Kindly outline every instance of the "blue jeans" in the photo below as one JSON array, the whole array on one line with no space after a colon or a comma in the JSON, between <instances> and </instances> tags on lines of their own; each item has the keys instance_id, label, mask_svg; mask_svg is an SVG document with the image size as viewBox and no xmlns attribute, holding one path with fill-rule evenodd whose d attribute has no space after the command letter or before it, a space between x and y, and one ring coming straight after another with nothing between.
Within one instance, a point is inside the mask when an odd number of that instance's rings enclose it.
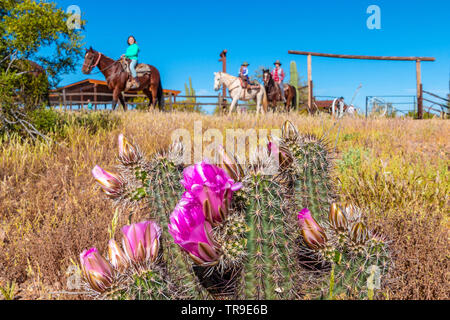
<instances>
[{"instance_id":1,"label":"blue jeans","mask_svg":"<svg viewBox=\"0 0 450 320\"><path fill-rule=\"evenodd\" d=\"M130 66L130 70L133 78L136 78L137 76L136 67L138 63L138 61L136 60L131 60Z\"/></svg>"},{"instance_id":2,"label":"blue jeans","mask_svg":"<svg viewBox=\"0 0 450 320\"><path fill-rule=\"evenodd\" d=\"M278 84L280 88L281 92L281 96L283 100L287 100L285 99L284 86L283 82L282 82Z\"/></svg>"}]
</instances>

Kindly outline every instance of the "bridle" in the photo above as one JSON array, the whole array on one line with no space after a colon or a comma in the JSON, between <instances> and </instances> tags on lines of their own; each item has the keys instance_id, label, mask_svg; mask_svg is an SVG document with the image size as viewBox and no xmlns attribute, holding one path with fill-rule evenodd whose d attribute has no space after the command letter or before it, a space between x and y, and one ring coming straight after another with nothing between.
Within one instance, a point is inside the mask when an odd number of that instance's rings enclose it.
<instances>
[{"instance_id":1,"label":"bridle","mask_svg":"<svg viewBox=\"0 0 450 320\"><path fill-rule=\"evenodd\" d=\"M90 64L88 67L89 71L88 74L91 74L92 70L96 68L94 67L97 67L102 57L103 56L101 52L96 52L98 53L98 57L95 63L93 64L92 65L93 59L93 58L88 60L90 61L89 64ZM119 61L114 61L112 64L102 70L101 70L98 72L97 73L103 72L109 69L117 63ZM83 70L86 66L86 59L83 65Z\"/></svg>"},{"instance_id":2,"label":"bridle","mask_svg":"<svg viewBox=\"0 0 450 320\"><path fill-rule=\"evenodd\" d=\"M269 87L273 87L275 86L275 82L270 71L268 71L263 73L263 79L265 86Z\"/></svg>"},{"instance_id":3,"label":"bridle","mask_svg":"<svg viewBox=\"0 0 450 320\"><path fill-rule=\"evenodd\" d=\"M98 57L96 62L94 63L96 64L92 64L93 60L93 58L91 59L89 59L89 66L86 66L87 62L85 59L85 62L83 64L83 69L88 69L90 74L94 68L98 65L102 56L102 53L98 52Z\"/></svg>"}]
</instances>

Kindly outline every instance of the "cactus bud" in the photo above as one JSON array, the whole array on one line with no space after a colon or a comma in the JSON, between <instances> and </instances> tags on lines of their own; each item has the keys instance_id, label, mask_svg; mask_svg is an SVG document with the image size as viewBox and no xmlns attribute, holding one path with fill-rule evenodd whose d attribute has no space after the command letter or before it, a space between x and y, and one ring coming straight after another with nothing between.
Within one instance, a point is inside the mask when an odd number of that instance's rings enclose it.
<instances>
[{"instance_id":1,"label":"cactus bud","mask_svg":"<svg viewBox=\"0 0 450 320\"><path fill-rule=\"evenodd\" d=\"M329 219L331 226L337 231L342 231L340 232L347 230L348 226L348 222L346 217L339 206L338 207L337 203L333 203L330 210Z\"/></svg>"},{"instance_id":2,"label":"cactus bud","mask_svg":"<svg viewBox=\"0 0 450 320\"><path fill-rule=\"evenodd\" d=\"M364 223L361 222L354 225L351 231L351 240L356 244L362 245L363 244L367 241L369 237L367 228L364 224Z\"/></svg>"},{"instance_id":3,"label":"cactus bud","mask_svg":"<svg viewBox=\"0 0 450 320\"><path fill-rule=\"evenodd\" d=\"M227 153L223 146L220 145L217 149L218 154L220 158L218 162L220 167L235 181L242 181L242 180L244 176L244 172L242 167L237 160L236 157L231 155Z\"/></svg>"},{"instance_id":4,"label":"cactus bud","mask_svg":"<svg viewBox=\"0 0 450 320\"><path fill-rule=\"evenodd\" d=\"M298 136L298 131L296 127L290 121L286 121L283 126L282 131L282 137L287 140L294 139Z\"/></svg>"},{"instance_id":5,"label":"cactus bud","mask_svg":"<svg viewBox=\"0 0 450 320\"><path fill-rule=\"evenodd\" d=\"M136 164L141 158L142 157L140 151L125 138L123 134L120 134L118 139L119 151L119 158L121 162L125 165L129 165Z\"/></svg>"},{"instance_id":6,"label":"cactus bud","mask_svg":"<svg viewBox=\"0 0 450 320\"><path fill-rule=\"evenodd\" d=\"M269 138L268 151L271 156L276 156L280 157L278 159L280 167L284 169L289 168L289 167L293 162L294 161L292 156L291 156L289 151L285 147L280 145L281 140L270 137Z\"/></svg>"},{"instance_id":7,"label":"cactus bud","mask_svg":"<svg viewBox=\"0 0 450 320\"><path fill-rule=\"evenodd\" d=\"M302 231L302 235L305 242L311 249L316 250L324 249L327 242L327 238L324 231L318 224L311 215L310 211L308 209L304 209L299 213L298 217Z\"/></svg>"},{"instance_id":8,"label":"cactus bud","mask_svg":"<svg viewBox=\"0 0 450 320\"><path fill-rule=\"evenodd\" d=\"M121 248L120 248L115 240L111 240L108 244L108 254L109 260L112 266L118 270L121 271L125 270L128 267L129 263L127 258L125 254Z\"/></svg>"},{"instance_id":9,"label":"cactus bud","mask_svg":"<svg viewBox=\"0 0 450 320\"><path fill-rule=\"evenodd\" d=\"M93 176L100 185L105 193L112 198L117 197L120 193L123 185L123 181L116 175L112 173L105 170L98 166L96 166L92 171Z\"/></svg>"},{"instance_id":10,"label":"cactus bud","mask_svg":"<svg viewBox=\"0 0 450 320\"><path fill-rule=\"evenodd\" d=\"M344 212L345 214L348 219L352 219L356 218L357 212L356 208L353 204L349 203L345 203L343 204Z\"/></svg>"},{"instance_id":11,"label":"cactus bud","mask_svg":"<svg viewBox=\"0 0 450 320\"><path fill-rule=\"evenodd\" d=\"M96 248L91 248L93 249L83 251L80 255L81 266L84 276L91 287L94 290L101 293L105 291L112 285L113 273L113 268L106 259L101 256Z\"/></svg>"}]
</instances>

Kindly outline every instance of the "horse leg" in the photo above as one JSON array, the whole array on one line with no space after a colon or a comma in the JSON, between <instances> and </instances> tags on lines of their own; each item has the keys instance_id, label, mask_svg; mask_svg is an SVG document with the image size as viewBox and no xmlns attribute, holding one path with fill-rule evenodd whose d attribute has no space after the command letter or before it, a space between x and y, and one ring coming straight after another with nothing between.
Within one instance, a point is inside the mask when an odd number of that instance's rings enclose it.
<instances>
[{"instance_id":1,"label":"horse leg","mask_svg":"<svg viewBox=\"0 0 450 320\"><path fill-rule=\"evenodd\" d=\"M290 101L291 97L289 95L286 97L285 108L285 112L288 113L290 112Z\"/></svg>"},{"instance_id":2,"label":"horse leg","mask_svg":"<svg viewBox=\"0 0 450 320\"><path fill-rule=\"evenodd\" d=\"M116 92L115 90L113 93L112 109L114 111L115 111L119 98L117 93Z\"/></svg>"},{"instance_id":3,"label":"horse leg","mask_svg":"<svg viewBox=\"0 0 450 320\"><path fill-rule=\"evenodd\" d=\"M119 94L119 99L122 105L122 106L125 113L128 109L127 110L127 105L124 97L121 91Z\"/></svg>"},{"instance_id":4,"label":"horse leg","mask_svg":"<svg viewBox=\"0 0 450 320\"><path fill-rule=\"evenodd\" d=\"M265 113L264 108L262 106L262 102L264 98L264 92L261 91L257 96L256 98L257 102L257 114L261 113L263 116Z\"/></svg>"},{"instance_id":5,"label":"horse leg","mask_svg":"<svg viewBox=\"0 0 450 320\"><path fill-rule=\"evenodd\" d=\"M239 96L236 96L233 100L230 107L229 116L231 116L234 109L234 108L238 102L239 100Z\"/></svg>"},{"instance_id":6,"label":"horse leg","mask_svg":"<svg viewBox=\"0 0 450 320\"><path fill-rule=\"evenodd\" d=\"M257 94L256 97L256 112L257 116L261 111L261 107L262 109L261 104L262 96L259 94Z\"/></svg>"},{"instance_id":7,"label":"horse leg","mask_svg":"<svg viewBox=\"0 0 450 320\"><path fill-rule=\"evenodd\" d=\"M143 89L143 93L148 97L149 101L148 108L150 112L150 110L153 104L153 97L151 92L148 88L144 88L146 89Z\"/></svg>"},{"instance_id":8,"label":"horse leg","mask_svg":"<svg viewBox=\"0 0 450 320\"><path fill-rule=\"evenodd\" d=\"M156 84L155 86L151 86L150 90L151 92L152 98L153 96L152 103L152 109L154 109L156 108L158 94L158 87Z\"/></svg>"}]
</instances>

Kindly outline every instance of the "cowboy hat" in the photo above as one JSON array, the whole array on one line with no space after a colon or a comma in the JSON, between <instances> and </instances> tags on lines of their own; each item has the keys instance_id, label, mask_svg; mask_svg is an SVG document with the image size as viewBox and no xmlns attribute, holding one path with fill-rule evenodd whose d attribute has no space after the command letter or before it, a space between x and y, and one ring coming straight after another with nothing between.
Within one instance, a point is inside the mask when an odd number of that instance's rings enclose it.
<instances>
[{"instance_id":1,"label":"cowboy hat","mask_svg":"<svg viewBox=\"0 0 450 320\"><path fill-rule=\"evenodd\" d=\"M281 60L277 60L274 64L274 65L278 65L277 64L281 66L283 64L279 61Z\"/></svg>"},{"instance_id":2,"label":"cowboy hat","mask_svg":"<svg viewBox=\"0 0 450 320\"><path fill-rule=\"evenodd\" d=\"M245 62L241 65L244 66L249 66L248 62Z\"/></svg>"}]
</instances>

